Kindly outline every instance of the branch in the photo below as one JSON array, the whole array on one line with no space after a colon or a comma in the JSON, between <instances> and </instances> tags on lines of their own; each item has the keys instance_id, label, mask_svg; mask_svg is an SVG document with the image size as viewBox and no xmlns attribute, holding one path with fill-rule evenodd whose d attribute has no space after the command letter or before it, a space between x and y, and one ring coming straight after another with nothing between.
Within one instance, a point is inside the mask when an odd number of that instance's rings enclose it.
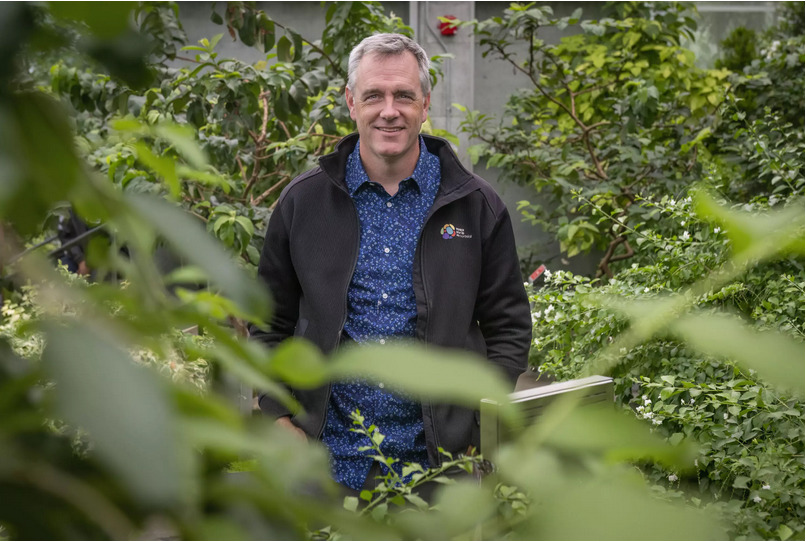
<instances>
[{"instance_id":1,"label":"branch","mask_svg":"<svg viewBox=\"0 0 806 542\"><path fill-rule=\"evenodd\" d=\"M283 121L279 120L278 121L288 139L292 139L292 137L287 127Z\"/></svg>"},{"instance_id":2,"label":"branch","mask_svg":"<svg viewBox=\"0 0 806 542\"><path fill-rule=\"evenodd\" d=\"M259 136L255 137L252 131L249 132L255 141L256 145L254 153L254 161L252 173L248 180L241 197L246 198L259 177L259 168L262 157L259 155L261 147L265 142L267 134L267 127L269 116L269 106L268 99L271 91L265 91L258 95L263 105L263 117L261 123L261 130ZM237 163L241 169L244 180L246 180L246 171L240 159L236 156Z\"/></svg>"},{"instance_id":3,"label":"branch","mask_svg":"<svg viewBox=\"0 0 806 542\"><path fill-rule=\"evenodd\" d=\"M609 267L608 263L610 262L614 252L619 245L627 241L625 237L619 236L614 239L609 245L605 254L599 263L596 278L600 278L602 274L606 274L608 278L613 278L613 274Z\"/></svg>"},{"instance_id":4,"label":"branch","mask_svg":"<svg viewBox=\"0 0 806 542\"><path fill-rule=\"evenodd\" d=\"M275 192L286 182L291 178L287 175L283 175L283 177L277 182L259 196L251 201L251 205L255 206L259 205L263 201L270 195Z\"/></svg>"}]
</instances>

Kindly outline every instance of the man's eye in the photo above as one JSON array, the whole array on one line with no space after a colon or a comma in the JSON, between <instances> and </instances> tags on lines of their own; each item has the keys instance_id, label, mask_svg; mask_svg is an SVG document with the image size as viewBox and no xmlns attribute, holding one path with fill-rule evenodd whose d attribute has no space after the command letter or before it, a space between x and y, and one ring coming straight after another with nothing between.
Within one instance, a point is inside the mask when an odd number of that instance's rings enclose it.
<instances>
[{"instance_id":1,"label":"man's eye","mask_svg":"<svg viewBox=\"0 0 806 542\"><path fill-rule=\"evenodd\" d=\"M399 95L397 98L398 100L406 103L410 103L414 101L414 97L410 95Z\"/></svg>"},{"instance_id":2,"label":"man's eye","mask_svg":"<svg viewBox=\"0 0 806 542\"><path fill-rule=\"evenodd\" d=\"M373 94L366 96L364 99L365 102L370 102L377 101L379 98L380 100L380 95L376 94Z\"/></svg>"}]
</instances>

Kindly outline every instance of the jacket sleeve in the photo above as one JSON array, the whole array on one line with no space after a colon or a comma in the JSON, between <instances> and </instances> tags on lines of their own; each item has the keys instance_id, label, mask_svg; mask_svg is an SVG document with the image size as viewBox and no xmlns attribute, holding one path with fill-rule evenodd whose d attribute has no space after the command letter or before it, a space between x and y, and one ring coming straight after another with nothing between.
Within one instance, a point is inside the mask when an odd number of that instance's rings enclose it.
<instances>
[{"instance_id":1,"label":"jacket sleeve","mask_svg":"<svg viewBox=\"0 0 806 542\"><path fill-rule=\"evenodd\" d=\"M526 370L532 333L531 313L520 270L511 220L508 212L505 207L496 220L492 229L482 243L482 262L480 282L476 303L476 317L486 343L488 359L502 368L514 384L521 373Z\"/></svg>"},{"instance_id":2,"label":"jacket sleeve","mask_svg":"<svg viewBox=\"0 0 806 542\"><path fill-rule=\"evenodd\" d=\"M298 317L300 293L301 290L292 261L289 241L290 217L280 201L270 217L258 267L258 277L268 286L274 301L267 328L261 328L254 324L249 325L249 334L251 339L260 341L272 348L283 340L293 335ZM259 406L264 413L277 417L291 415L287 408L268 394L262 393L259 397ZM293 394L293 389L288 391Z\"/></svg>"}]
</instances>

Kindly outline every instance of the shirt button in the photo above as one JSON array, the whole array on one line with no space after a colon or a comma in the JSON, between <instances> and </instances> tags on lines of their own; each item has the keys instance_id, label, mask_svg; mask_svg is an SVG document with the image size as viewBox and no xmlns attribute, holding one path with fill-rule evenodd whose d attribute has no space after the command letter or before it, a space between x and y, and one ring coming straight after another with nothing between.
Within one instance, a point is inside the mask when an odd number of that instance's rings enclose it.
<instances>
[{"instance_id":1,"label":"shirt button","mask_svg":"<svg viewBox=\"0 0 806 542\"><path fill-rule=\"evenodd\" d=\"M385 339L381 339L380 338L379 343L383 345L386 342Z\"/></svg>"},{"instance_id":2,"label":"shirt button","mask_svg":"<svg viewBox=\"0 0 806 542\"><path fill-rule=\"evenodd\" d=\"M387 293L383 293L382 296L383 299L387 299L388 298L388 294Z\"/></svg>"},{"instance_id":3,"label":"shirt button","mask_svg":"<svg viewBox=\"0 0 806 542\"><path fill-rule=\"evenodd\" d=\"M386 247L384 248L384 252L388 254L389 252L390 254L390 248Z\"/></svg>"},{"instance_id":4,"label":"shirt button","mask_svg":"<svg viewBox=\"0 0 806 542\"><path fill-rule=\"evenodd\" d=\"M392 202L387 202L386 205L389 209L390 208L393 206Z\"/></svg>"}]
</instances>

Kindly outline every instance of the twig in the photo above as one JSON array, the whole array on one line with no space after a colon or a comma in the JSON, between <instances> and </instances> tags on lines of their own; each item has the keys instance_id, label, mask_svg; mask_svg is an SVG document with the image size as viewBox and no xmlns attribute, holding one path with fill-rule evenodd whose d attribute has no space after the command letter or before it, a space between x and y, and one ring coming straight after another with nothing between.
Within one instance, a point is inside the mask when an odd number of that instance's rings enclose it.
<instances>
[{"instance_id":1,"label":"twig","mask_svg":"<svg viewBox=\"0 0 806 542\"><path fill-rule=\"evenodd\" d=\"M288 175L284 175L282 178L259 196L251 201L251 205L256 206L258 205L270 195L278 190L286 181L290 180L290 177Z\"/></svg>"},{"instance_id":2,"label":"twig","mask_svg":"<svg viewBox=\"0 0 806 542\"><path fill-rule=\"evenodd\" d=\"M279 123L287 137L287 139L292 139L292 137L287 127L283 121L279 120L278 121Z\"/></svg>"},{"instance_id":3,"label":"twig","mask_svg":"<svg viewBox=\"0 0 806 542\"><path fill-rule=\"evenodd\" d=\"M261 122L261 130L259 135L255 136L253 132L249 132L255 142L254 160L252 173L247 181L246 170L239 157L236 157L244 179L247 183L242 194L242 198L246 198L259 178L259 168L261 161L264 157L260 157L260 152L264 146L267 135L267 128L269 116L269 101L270 91L264 91L259 96L263 106L263 116Z\"/></svg>"}]
</instances>

